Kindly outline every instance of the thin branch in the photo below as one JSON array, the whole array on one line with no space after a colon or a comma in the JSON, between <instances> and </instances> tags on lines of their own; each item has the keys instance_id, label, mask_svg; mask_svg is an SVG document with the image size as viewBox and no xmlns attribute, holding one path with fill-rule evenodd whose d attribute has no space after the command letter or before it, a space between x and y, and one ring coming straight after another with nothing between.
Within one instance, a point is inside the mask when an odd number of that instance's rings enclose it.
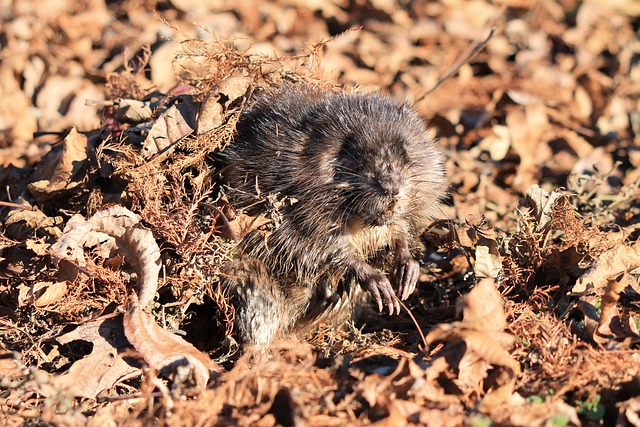
<instances>
[{"instance_id":1,"label":"thin branch","mask_svg":"<svg viewBox=\"0 0 640 427\"><path fill-rule=\"evenodd\" d=\"M37 209L34 207L20 204L16 203L0 201L0 206L4 206L13 208L31 211L35 211Z\"/></svg>"},{"instance_id":2,"label":"thin branch","mask_svg":"<svg viewBox=\"0 0 640 427\"><path fill-rule=\"evenodd\" d=\"M417 98L414 102L416 104L425 99L425 97L435 91L442 83L450 78L457 73L462 66L472 61L485 46L494 34L496 29L496 22L506 9L508 3L504 3L500 9L489 23L488 25L489 29L489 33L482 41L476 41L469 46L466 52L458 62L453 64L449 71L437 81L435 85L430 89Z\"/></svg>"}]
</instances>

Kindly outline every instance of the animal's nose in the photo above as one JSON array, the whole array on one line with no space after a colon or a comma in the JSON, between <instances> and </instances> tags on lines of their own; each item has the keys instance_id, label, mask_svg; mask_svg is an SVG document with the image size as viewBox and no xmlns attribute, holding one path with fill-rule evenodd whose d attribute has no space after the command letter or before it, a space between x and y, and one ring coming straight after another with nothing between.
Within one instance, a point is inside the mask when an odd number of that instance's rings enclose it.
<instances>
[{"instance_id":1,"label":"animal's nose","mask_svg":"<svg viewBox=\"0 0 640 427\"><path fill-rule=\"evenodd\" d=\"M380 186L384 192L385 196L394 198L398 196L400 187L398 180L393 176L389 174L383 174L378 179Z\"/></svg>"}]
</instances>

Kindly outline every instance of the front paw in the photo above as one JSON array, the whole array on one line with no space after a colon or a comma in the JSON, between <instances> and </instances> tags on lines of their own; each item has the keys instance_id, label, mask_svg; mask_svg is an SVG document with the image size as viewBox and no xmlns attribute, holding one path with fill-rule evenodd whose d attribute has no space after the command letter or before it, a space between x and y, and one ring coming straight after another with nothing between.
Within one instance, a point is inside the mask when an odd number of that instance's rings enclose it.
<instances>
[{"instance_id":1,"label":"front paw","mask_svg":"<svg viewBox=\"0 0 640 427\"><path fill-rule=\"evenodd\" d=\"M372 296L377 305L380 312L382 312L384 304L388 309L390 314L394 314L394 309L398 315L400 312L400 304L388 278L384 275L376 271L375 271L361 278L361 284Z\"/></svg>"},{"instance_id":2,"label":"front paw","mask_svg":"<svg viewBox=\"0 0 640 427\"><path fill-rule=\"evenodd\" d=\"M403 261L397 261L394 270L393 277L398 290L398 294L402 300L406 300L411 293L413 293L416 287L420 270L419 262L412 258L409 258Z\"/></svg>"}]
</instances>

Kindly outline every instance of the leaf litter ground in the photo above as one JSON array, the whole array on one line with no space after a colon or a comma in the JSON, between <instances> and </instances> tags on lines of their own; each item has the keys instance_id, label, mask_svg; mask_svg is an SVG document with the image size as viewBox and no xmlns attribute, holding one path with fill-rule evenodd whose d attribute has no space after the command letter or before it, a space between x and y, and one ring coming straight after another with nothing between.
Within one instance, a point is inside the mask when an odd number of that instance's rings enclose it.
<instances>
[{"instance_id":1,"label":"leaf litter ground","mask_svg":"<svg viewBox=\"0 0 640 427\"><path fill-rule=\"evenodd\" d=\"M640 425L640 361L638 255L640 104L640 12L635 2L516 1L498 5L483 1L274 3L254 1L212 8L188 1L107 4L95 1L4 4L0 73L1 171L0 310L0 416L6 425L316 425L520 425ZM235 121L255 89L300 81L337 90L382 90L399 100L412 99L448 151L451 196L442 220L427 231L420 286L399 317L368 314L366 324L350 324L343 330L320 328L305 336L282 338L267 352L240 354L231 334L234 313L219 285L220 266L234 254L233 237L277 226L280 206L287 201L265 193L268 209L259 218L236 213L220 194L210 154L232 142ZM453 76L437 84L456 64L462 64ZM482 48L468 60L474 46Z\"/></svg>"}]
</instances>

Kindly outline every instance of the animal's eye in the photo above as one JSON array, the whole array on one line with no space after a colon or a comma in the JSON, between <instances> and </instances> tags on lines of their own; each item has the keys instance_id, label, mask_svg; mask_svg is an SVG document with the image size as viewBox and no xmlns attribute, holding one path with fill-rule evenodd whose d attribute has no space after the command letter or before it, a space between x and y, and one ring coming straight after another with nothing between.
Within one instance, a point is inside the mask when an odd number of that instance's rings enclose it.
<instances>
[{"instance_id":1,"label":"animal's eye","mask_svg":"<svg viewBox=\"0 0 640 427\"><path fill-rule=\"evenodd\" d=\"M356 140L354 135L351 134L344 138L338 159L338 164L341 169L353 171L357 171L361 169L362 165L361 161L358 157L358 150L356 146Z\"/></svg>"},{"instance_id":2,"label":"animal's eye","mask_svg":"<svg viewBox=\"0 0 640 427\"><path fill-rule=\"evenodd\" d=\"M341 169L349 171L356 171L358 170L360 165L359 164L356 160L348 156L341 159L340 164Z\"/></svg>"}]
</instances>

